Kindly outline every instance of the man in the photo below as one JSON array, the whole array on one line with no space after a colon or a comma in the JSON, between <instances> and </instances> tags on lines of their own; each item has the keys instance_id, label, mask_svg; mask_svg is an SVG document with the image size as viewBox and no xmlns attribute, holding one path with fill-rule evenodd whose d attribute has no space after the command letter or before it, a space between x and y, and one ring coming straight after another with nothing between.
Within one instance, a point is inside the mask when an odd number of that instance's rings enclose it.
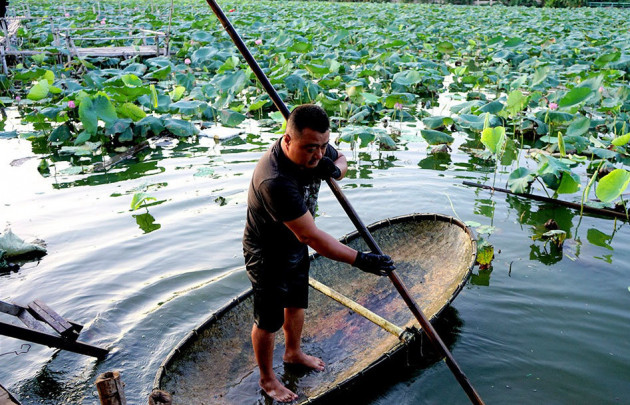
<instances>
[{"instance_id":1,"label":"man","mask_svg":"<svg viewBox=\"0 0 630 405\"><path fill-rule=\"evenodd\" d=\"M395 268L389 256L358 252L315 227L314 216L321 179L331 178L342 179L347 170L347 159L329 144L329 120L324 110L314 105L302 105L293 110L287 122L286 132L262 157L254 170L248 196L247 221L243 241L245 259L248 275L254 290L254 323L251 334L254 352L260 371L260 387L271 397L280 402L291 402L298 396L279 382L273 371L273 356L275 332L282 327L285 337L285 352L283 357L284 363L301 365L320 371L324 370L324 363L321 359L305 354L301 349L301 336L308 299L308 245L322 255L331 259L351 264L365 271L380 275L386 275Z\"/></svg>"}]
</instances>

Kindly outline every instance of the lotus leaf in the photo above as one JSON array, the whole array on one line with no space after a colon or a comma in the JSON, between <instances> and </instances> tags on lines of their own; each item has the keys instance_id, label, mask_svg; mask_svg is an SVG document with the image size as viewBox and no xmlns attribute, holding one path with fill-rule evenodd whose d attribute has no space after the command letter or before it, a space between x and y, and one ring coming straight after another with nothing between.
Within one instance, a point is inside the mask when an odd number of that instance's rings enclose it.
<instances>
[{"instance_id":1,"label":"lotus leaf","mask_svg":"<svg viewBox=\"0 0 630 405\"><path fill-rule=\"evenodd\" d=\"M453 123L454 122L452 118L444 116L436 116L432 117L428 117L421 120L427 128L430 129L436 129L444 127Z\"/></svg>"},{"instance_id":2,"label":"lotus leaf","mask_svg":"<svg viewBox=\"0 0 630 405\"><path fill-rule=\"evenodd\" d=\"M571 194L577 192L580 188L580 180L579 176L571 171L563 171L561 177L560 184L556 190L558 194Z\"/></svg>"},{"instance_id":3,"label":"lotus leaf","mask_svg":"<svg viewBox=\"0 0 630 405\"><path fill-rule=\"evenodd\" d=\"M167 78L171 72L171 66L169 65L167 66L166 66L146 74L144 77L159 80L163 80Z\"/></svg>"},{"instance_id":4,"label":"lotus leaf","mask_svg":"<svg viewBox=\"0 0 630 405\"><path fill-rule=\"evenodd\" d=\"M443 132L429 129L425 130L421 130L421 134L424 139L431 145L447 144L451 144L454 140L452 136Z\"/></svg>"},{"instance_id":5,"label":"lotus leaf","mask_svg":"<svg viewBox=\"0 0 630 405\"><path fill-rule=\"evenodd\" d=\"M580 115L576 115L573 121L572 121L567 129L567 136L580 136L587 133L590 127L590 122L589 118Z\"/></svg>"},{"instance_id":6,"label":"lotus leaf","mask_svg":"<svg viewBox=\"0 0 630 405\"><path fill-rule=\"evenodd\" d=\"M599 182L596 188L596 195L602 202L607 203L616 199L623 193L630 183L630 172L624 169L616 169L611 172L599 180Z\"/></svg>"},{"instance_id":7,"label":"lotus leaf","mask_svg":"<svg viewBox=\"0 0 630 405\"><path fill-rule=\"evenodd\" d=\"M50 84L46 79L42 79L33 86L26 97L30 100L37 101L44 99L49 94L50 90Z\"/></svg>"},{"instance_id":8,"label":"lotus leaf","mask_svg":"<svg viewBox=\"0 0 630 405\"><path fill-rule=\"evenodd\" d=\"M187 137L195 135L199 133L199 131L191 122L178 119L168 119L164 121L164 126L166 130L175 135L179 137Z\"/></svg>"},{"instance_id":9,"label":"lotus leaf","mask_svg":"<svg viewBox=\"0 0 630 405\"><path fill-rule=\"evenodd\" d=\"M630 142L630 133L616 138L611 141L612 144L616 146L621 146L625 145Z\"/></svg>"},{"instance_id":10,"label":"lotus leaf","mask_svg":"<svg viewBox=\"0 0 630 405\"><path fill-rule=\"evenodd\" d=\"M500 154L502 150L505 143L505 127L499 126L494 128L490 127L483 129L481 137L481 141L493 154L498 155Z\"/></svg>"},{"instance_id":11,"label":"lotus leaf","mask_svg":"<svg viewBox=\"0 0 630 405\"><path fill-rule=\"evenodd\" d=\"M397 104L401 104L408 105L414 102L416 95L409 93L393 93L389 95L385 98L384 105L388 108L393 108Z\"/></svg>"},{"instance_id":12,"label":"lotus leaf","mask_svg":"<svg viewBox=\"0 0 630 405\"><path fill-rule=\"evenodd\" d=\"M528 169L524 167L520 167L515 170L509 175L507 184L509 189L513 192L518 193L528 193L532 182L535 180L535 174Z\"/></svg>"},{"instance_id":13,"label":"lotus leaf","mask_svg":"<svg viewBox=\"0 0 630 405\"><path fill-rule=\"evenodd\" d=\"M228 127L235 127L237 126L246 119L246 116L237 112L230 110L222 110L220 114L220 119L222 124Z\"/></svg>"},{"instance_id":14,"label":"lotus leaf","mask_svg":"<svg viewBox=\"0 0 630 405\"><path fill-rule=\"evenodd\" d=\"M96 134L98 127L98 117L96 112L91 98L86 96L81 102L79 106L79 117L83 125L85 132L89 135Z\"/></svg>"},{"instance_id":15,"label":"lotus leaf","mask_svg":"<svg viewBox=\"0 0 630 405\"><path fill-rule=\"evenodd\" d=\"M64 123L56 128L55 129L51 134L48 139L49 142L59 142L63 143L71 138L71 134L70 129L68 125Z\"/></svg>"},{"instance_id":16,"label":"lotus leaf","mask_svg":"<svg viewBox=\"0 0 630 405\"><path fill-rule=\"evenodd\" d=\"M561 108L565 108L574 106L579 104L586 100L590 96L592 92L591 88L585 87L575 87L565 94L559 102L558 105Z\"/></svg>"},{"instance_id":17,"label":"lotus leaf","mask_svg":"<svg viewBox=\"0 0 630 405\"><path fill-rule=\"evenodd\" d=\"M142 109L136 105L132 103L127 102L118 107L117 111L121 116L129 118L134 121L138 121L146 117L146 113Z\"/></svg>"},{"instance_id":18,"label":"lotus leaf","mask_svg":"<svg viewBox=\"0 0 630 405\"><path fill-rule=\"evenodd\" d=\"M135 123L134 131L142 137L146 137L150 134L159 135L165 128L164 124L162 120L153 116L149 115Z\"/></svg>"},{"instance_id":19,"label":"lotus leaf","mask_svg":"<svg viewBox=\"0 0 630 405\"><path fill-rule=\"evenodd\" d=\"M601 68L608 64L609 63L618 61L620 59L621 53L617 51L618 52L609 53L601 55L593 62L596 67Z\"/></svg>"}]
</instances>

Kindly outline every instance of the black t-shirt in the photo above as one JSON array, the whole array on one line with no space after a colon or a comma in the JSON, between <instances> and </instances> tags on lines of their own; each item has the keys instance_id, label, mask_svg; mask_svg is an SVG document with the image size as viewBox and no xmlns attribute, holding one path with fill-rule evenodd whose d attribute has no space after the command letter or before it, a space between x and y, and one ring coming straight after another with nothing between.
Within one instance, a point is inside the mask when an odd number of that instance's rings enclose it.
<instances>
[{"instance_id":1,"label":"black t-shirt","mask_svg":"<svg viewBox=\"0 0 630 405\"><path fill-rule=\"evenodd\" d=\"M321 181L313 176L313 171L299 167L286 157L281 146L281 137L260 159L254 171L248 194L247 220L243 240L243 247L248 253L259 256L274 263L281 265L289 265L297 263L308 251L306 245L302 244L284 223L298 218L305 214L308 209L314 216ZM334 161L338 158L338 153L332 146L328 145L325 155Z\"/></svg>"}]
</instances>

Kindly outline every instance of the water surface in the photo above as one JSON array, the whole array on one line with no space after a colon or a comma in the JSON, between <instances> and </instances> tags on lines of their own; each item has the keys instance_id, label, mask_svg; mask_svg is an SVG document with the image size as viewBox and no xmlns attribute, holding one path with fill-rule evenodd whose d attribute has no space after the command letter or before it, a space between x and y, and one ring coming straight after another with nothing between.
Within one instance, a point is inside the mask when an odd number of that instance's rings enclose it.
<instances>
[{"instance_id":1,"label":"water surface","mask_svg":"<svg viewBox=\"0 0 630 405\"><path fill-rule=\"evenodd\" d=\"M0 220L25 240L45 239L49 253L38 263L27 263L17 272L0 274L0 299L25 304L38 297L66 317L85 325L80 340L112 349L105 361L35 345L25 354L0 355L0 382L27 404L98 404L94 381L99 373L114 370L121 371L129 404L145 403L159 364L180 339L205 318L250 286L243 270L240 241L244 224L246 192L254 164L275 136L245 124L246 134L223 143L207 137L192 145L168 140L105 173L72 174L67 162L58 162L47 178L37 172L39 160L28 140L0 140L0 174L2 181ZM496 247L492 269L476 271L454 303L448 319L453 326L446 329L454 357L487 403L557 404L624 403L630 396L630 269L628 247L630 232L622 222L598 217L583 217L573 210L466 187L460 183L467 178L491 184L494 167L459 150L459 145L473 143L460 133L450 155L429 155L425 141L409 140L399 151L383 152L371 147L358 153L345 144L339 146L351 161L349 175L340 185L366 224L388 217L417 212L438 212L496 227L487 240ZM365 404L469 403L443 361L418 368L403 368L380 386L365 391L357 400ZM335 237L351 232L354 228L326 186L322 186L317 224ZM531 238L552 217L569 236L562 251ZM142 190L158 200L146 209L130 211L132 196ZM20 350L21 341L0 337L0 354ZM500 168L496 184L503 187L508 168Z\"/></svg>"}]
</instances>

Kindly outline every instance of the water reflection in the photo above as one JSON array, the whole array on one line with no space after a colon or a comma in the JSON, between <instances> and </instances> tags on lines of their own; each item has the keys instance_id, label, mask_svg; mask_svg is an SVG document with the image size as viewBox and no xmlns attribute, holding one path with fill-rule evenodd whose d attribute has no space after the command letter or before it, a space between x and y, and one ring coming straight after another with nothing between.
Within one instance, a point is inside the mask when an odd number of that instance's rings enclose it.
<instances>
[{"instance_id":1,"label":"water reflection","mask_svg":"<svg viewBox=\"0 0 630 405\"><path fill-rule=\"evenodd\" d=\"M140 229L144 231L145 234L152 232L161 228L161 226L159 223L155 223L155 218L148 211L143 214L132 215L135 219Z\"/></svg>"},{"instance_id":2,"label":"water reflection","mask_svg":"<svg viewBox=\"0 0 630 405\"><path fill-rule=\"evenodd\" d=\"M487 199L482 198L478 199L475 199L474 204L474 213L478 215L482 215L491 219L495 218L494 217L495 211L495 202L491 199Z\"/></svg>"},{"instance_id":3,"label":"water reflection","mask_svg":"<svg viewBox=\"0 0 630 405\"><path fill-rule=\"evenodd\" d=\"M451 161L451 157L449 153L432 153L434 154L429 154L426 158L421 160L418 164L419 167L423 169L444 171L450 168Z\"/></svg>"},{"instance_id":4,"label":"water reflection","mask_svg":"<svg viewBox=\"0 0 630 405\"><path fill-rule=\"evenodd\" d=\"M490 285L490 277L493 270L492 266L485 269L479 269L477 274L473 273L471 274L470 283L477 286L484 286L486 287Z\"/></svg>"},{"instance_id":5,"label":"water reflection","mask_svg":"<svg viewBox=\"0 0 630 405\"><path fill-rule=\"evenodd\" d=\"M59 381L64 381L64 373L52 371L46 366L41 368L35 376L27 381L20 389L20 396L24 399L32 396L51 399L51 402L43 402L53 404L52 398L58 399L68 394L68 387Z\"/></svg>"},{"instance_id":6,"label":"water reflection","mask_svg":"<svg viewBox=\"0 0 630 405\"><path fill-rule=\"evenodd\" d=\"M529 259L538 261L546 265L551 265L556 263L563 259L563 247L559 246L554 243L550 243L538 244L534 244L530 245L530 252Z\"/></svg>"},{"instance_id":7,"label":"water reflection","mask_svg":"<svg viewBox=\"0 0 630 405\"><path fill-rule=\"evenodd\" d=\"M104 159L102 155L88 156L83 156L52 154L42 158L42 164L39 170L44 177L52 176L57 181L52 185L55 189L106 184L119 182L157 174L164 172L165 168L158 165L163 160L169 158L184 158L218 156L222 154L232 154L257 151L262 152L268 148L271 141L255 134L248 134L245 139L238 135L224 140L201 138L190 141L167 137L157 140L153 148L147 148L112 166L104 172L98 172L94 170L95 165L101 165ZM35 139L32 143L33 152L41 154L48 153L47 146L45 140ZM65 177L60 180L63 176L74 176L84 174L81 178L66 181ZM114 159L119 159L123 154L110 154L110 162ZM70 166L62 169L58 169L60 162ZM374 165L382 169L383 164ZM365 173L366 178L370 178L369 173ZM248 160L244 162L253 162L257 160Z\"/></svg>"},{"instance_id":8,"label":"water reflection","mask_svg":"<svg viewBox=\"0 0 630 405\"><path fill-rule=\"evenodd\" d=\"M372 179L373 177L374 170L384 170L396 167L395 163L399 160L396 156L388 154L384 155L379 151L376 157L372 157L372 154L365 152L361 152L355 157L347 156L348 162L348 169L345 177L348 179Z\"/></svg>"},{"instance_id":9,"label":"water reflection","mask_svg":"<svg viewBox=\"0 0 630 405\"><path fill-rule=\"evenodd\" d=\"M612 251L614 249L610 245L612 242L613 235L609 235L602 232L594 228L590 228L587 232L587 239L591 244L605 248Z\"/></svg>"},{"instance_id":10,"label":"water reflection","mask_svg":"<svg viewBox=\"0 0 630 405\"><path fill-rule=\"evenodd\" d=\"M89 176L77 180L66 182L57 181L52 184L52 188L61 189L73 187L88 186L95 186L103 184L109 184L162 173L166 170L164 167L158 166L159 161L149 161L134 163L124 167L124 169L118 169L103 173L87 175ZM57 180L57 176L53 176Z\"/></svg>"},{"instance_id":11,"label":"water reflection","mask_svg":"<svg viewBox=\"0 0 630 405\"><path fill-rule=\"evenodd\" d=\"M509 207L516 211L520 224L532 225L532 235L541 234L548 230L543 226L548 220L553 219L557 224L559 228L567 233L567 238L571 238L572 232L573 220L575 216L579 214L573 209L552 204L540 203L534 203L528 199L511 195L506 195L506 201Z\"/></svg>"},{"instance_id":12,"label":"water reflection","mask_svg":"<svg viewBox=\"0 0 630 405\"><path fill-rule=\"evenodd\" d=\"M431 373L431 367L442 360L442 356L436 351L426 336L423 335L412 343L385 362L374 368L365 370L361 378L351 384L350 388L341 390L330 397L326 403L355 404L371 403L389 390L392 385L399 383L407 385L418 379L418 377L426 373ZM447 348L452 351L460 336L460 332L464 325L458 311L452 306L447 306L442 313L432 324Z\"/></svg>"}]
</instances>

